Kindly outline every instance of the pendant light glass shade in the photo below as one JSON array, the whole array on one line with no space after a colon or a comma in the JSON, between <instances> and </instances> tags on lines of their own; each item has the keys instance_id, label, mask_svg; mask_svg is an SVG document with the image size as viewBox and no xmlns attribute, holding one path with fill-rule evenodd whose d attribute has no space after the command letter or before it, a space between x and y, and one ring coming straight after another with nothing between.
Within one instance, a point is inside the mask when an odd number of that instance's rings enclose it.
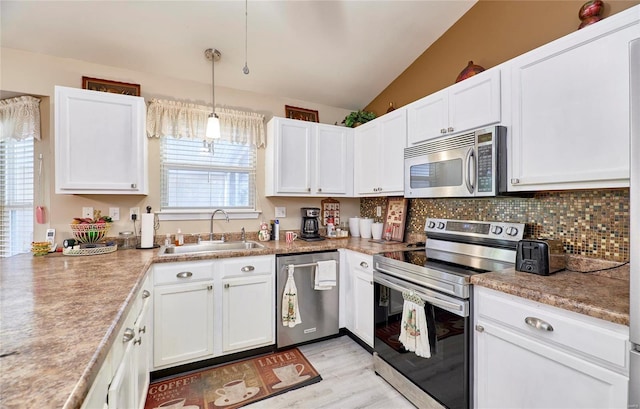
<instances>
[{"instance_id":1,"label":"pendant light glass shade","mask_svg":"<svg viewBox=\"0 0 640 409\"><path fill-rule=\"evenodd\" d=\"M212 62L212 112L208 118L205 136L209 139L218 139L221 137L220 124L219 118L215 112L215 62L221 58L221 53L216 49L206 49L205 52L205 57Z\"/></svg>"},{"instance_id":2,"label":"pendant light glass shade","mask_svg":"<svg viewBox=\"0 0 640 409\"><path fill-rule=\"evenodd\" d=\"M219 118L215 113L211 113L208 118L206 130L206 137L209 139L218 139L221 137L220 124Z\"/></svg>"}]
</instances>

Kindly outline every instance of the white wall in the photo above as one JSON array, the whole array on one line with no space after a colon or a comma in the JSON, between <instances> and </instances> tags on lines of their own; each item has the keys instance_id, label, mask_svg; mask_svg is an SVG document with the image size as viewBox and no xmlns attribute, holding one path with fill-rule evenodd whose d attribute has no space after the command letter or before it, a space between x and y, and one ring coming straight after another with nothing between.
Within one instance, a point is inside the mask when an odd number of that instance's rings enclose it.
<instances>
[{"instance_id":1,"label":"white wall","mask_svg":"<svg viewBox=\"0 0 640 409\"><path fill-rule=\"evenodd\" d=\"M46 187L44 198L39 204L44 203L48 212L48 224L35 226L34 239L44 239L44 233L49 226L56 229L59 244L65 238L72 237L69 224L73 217L80 217L82 206L89 206L101 210L103 215L108 215L109 207L120 207L121 221L114 224L110 235L116 235L120 231L133 230L133 224L127 220L130 207L139 207L144 211L145 206L151 206L155 211L160 209L159 142L155 139L149 139L149 162L150 188L148 196L96 195L54 195L54 153L53 133L54 103L53 98L55 85L81 88L81 76L101 78L118 81L140 84L142 96L148 101L153 98L178 100L207 105L211 105L211 84L188 81L57 57L11 49L0 48L0 91L4 96L12 93L42 96L42 141L36 144L36 156L43 152L45 161L44 182ZM291 105L317 110L324 123L340 123L349 112L348 110L282 97L265 95L228 88L216 87L216 102L218 106L255 111L264 114L267 122L272 116L284 116L284 105ZM300 229L300 207L310 206L319 207L321 199L278 198L264 198L264 173L260 171L264 165L264 150L259 148L257 177L258 195L258 207L263 213L257 220L234 220L228 224L218 221L214 222L214 232L239 232L243 226L249 232L258 230L260 220L274 219L274 206L286 206L288 217L281 220L281 230ZM201 233L209 231L209 221L186 221L176 222L162 221L157 234L173 233L180 227L184 233ZM359 199L340 199L341 212L344 218L359 214ZM108 148L108 140L104 146L98 149Z\"/></svg>"}]
</instances>

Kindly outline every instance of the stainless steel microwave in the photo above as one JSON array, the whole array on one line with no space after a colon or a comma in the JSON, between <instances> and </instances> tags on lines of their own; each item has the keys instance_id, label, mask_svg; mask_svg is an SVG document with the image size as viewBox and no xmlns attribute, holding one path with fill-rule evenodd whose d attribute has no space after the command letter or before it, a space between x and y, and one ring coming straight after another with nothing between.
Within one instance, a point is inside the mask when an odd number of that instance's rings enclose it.
<instances>
[{"instance_id":1,"label":"stainless steel microwave","mask_svg":"<svg viewBox=\"0 0 640 409\"><path fill-rule=\"evenodd\" d=\"M405 198L473 197L485 197L496 196L506 191L507 183L506 128L502 126L493 126L458 135L441 137L412 147L405 148L404 163Z\"/></svg>"}]
</instances>

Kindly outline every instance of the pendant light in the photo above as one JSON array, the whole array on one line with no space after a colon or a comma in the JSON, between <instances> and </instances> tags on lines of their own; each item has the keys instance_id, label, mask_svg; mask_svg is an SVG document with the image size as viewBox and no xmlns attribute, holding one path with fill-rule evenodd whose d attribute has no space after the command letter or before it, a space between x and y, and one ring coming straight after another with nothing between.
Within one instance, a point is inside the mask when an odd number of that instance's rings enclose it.
<instances>
[{"instance_id":1,"label":"pendant light","mask_svg":"<svg viewBox=\"0 0 640 409\"><path fill-rule=\"evenodd\" d=\"M248 32L247 11L247 6L248 0L245 0L245 64L243 68L243 74L248 75L250 71L247 62L247 55L248 53L247 48L248 50L247 44L248 40L248 36L247 32Z\"/></svg>"},{"instance_id":2,"label":"pendant light","mask_svg":"<svg viewBox=\"0 0 640 409\"><path fill-rule=\"evenodd\" d=\"M209 139L219 139L221 134L220 129L220 122L215 110L215 77L214 75L215 69L214 69L216 61L220 60L222 54L216 49L212 49L210 48L205 50L205 57L212 62L212 112L208 118L206 130L206 137Z\"/></svg>"}]
</instances>

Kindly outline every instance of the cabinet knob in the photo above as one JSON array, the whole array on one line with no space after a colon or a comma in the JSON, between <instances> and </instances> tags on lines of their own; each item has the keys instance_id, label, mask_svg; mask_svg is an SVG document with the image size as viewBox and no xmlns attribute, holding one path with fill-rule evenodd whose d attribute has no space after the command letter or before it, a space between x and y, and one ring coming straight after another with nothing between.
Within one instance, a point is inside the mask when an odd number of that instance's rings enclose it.
<instances>
[{"instance_id":1,"label":"cabinet knob","mask_svg":"<svg viewBox=\"0 0 640 409\"><path fill-rule=\"evenodd\" d=\"M318 192L322 192L322 188L318 188L317 191Z\"/></svg>"},{"instance_id":2,"label":"cabinet knob","mask_svg":"<svg viewBox=\"0 0 640 409\"><path fill-rule=\"evenodd\" d=\"M151 294L150 293L148 290L143 290L142 294L142 298L144 299L149 298Z\"/></svg>"},{"instance_id":3,"label":"cabinet knob","mask_svg":"<svg viewBox=\"0 0 640 409\"><path fill-rule=\"evenodd\" d=\"M311 192L311 188L307 188L307 192Z\"/></svg>"},{"instance_id":4,"label":"cabinet knob","mask_svg":"<svg viewBox=\"0 0 640 409\"><path fill-rule=\"evenodd\" d=\"M512 184L518 184L520 183L519 179L515 178L512 178L511 181Z\"/></svg>"},{"instance_id":5,"label":"cabinet knob","mask_svg":"<svg viewBox=\"0 0 640 409\"><path fill-rule=\"evenodd\" d=\"M476 331L480 332L484 332L484 327L480 325L476 325L475 327Z\"/></svg>"},{"instance_id":6,"label":"cabinet knob","mask_svg":"<svg viewBox=\"0 0 640 409\"><path fill-rule=\"evenodd\" d=\"M134 338L135 334L134 330L130 328L126 328L124 333L122 342L125 343L129 342L130 341Z\"/></svg>"},{"instance_id":7,"label":"cabinet knob","mask_svg":"<svg viewBox=\"0 0 640 409\"><path fill-rule=\"evenodd\" d=\"M454 130L454 128L452 127L450 127L446 130L449 132L453 132Z\"/></svg>"},{"instance_id":8,"label":"cabinet knob","mask_svg":"<svg viewBox=\"0 0 640 409\"><path fill-rule=\"evenodd\" d=\"M361 267L366 269L366 268L370 267L367 265L369 264L364 261L363 260L360 264Z\"/></svg>"},{"instance_id":9,"label":"cabinet knob","mask_svg":"<svg viewBox=\"0 0 640 409\"><path fill-rule=\"evenodd\" d=\"M244 272L250 272L255 270L255 267L251 265L249 265L241 268L241 271Z\"/></svg>"},{"instance_id":10,"label":"cabinet knob","mask_svg":"<svg viewBox=\"0 0 640 409\"><path fill-rule=\"evenodd\" d=\"M188 278L192 277L193 273L189 271L183 271L185 272L180 272L177 274L176 275L177 278Z\"/></svg>"},{"instance_id":11,"label":"cabinet knob","mask_svg":"<svg viewBox=\"0 0 640 409\"><path fill-rule=\"evenodd\" d=\"M530 326L537 329L550 332L554 331L553 327L547 322L538 318L534 317L526 317L525 319L525 323Z\"/></svg>"}]
</instances>

